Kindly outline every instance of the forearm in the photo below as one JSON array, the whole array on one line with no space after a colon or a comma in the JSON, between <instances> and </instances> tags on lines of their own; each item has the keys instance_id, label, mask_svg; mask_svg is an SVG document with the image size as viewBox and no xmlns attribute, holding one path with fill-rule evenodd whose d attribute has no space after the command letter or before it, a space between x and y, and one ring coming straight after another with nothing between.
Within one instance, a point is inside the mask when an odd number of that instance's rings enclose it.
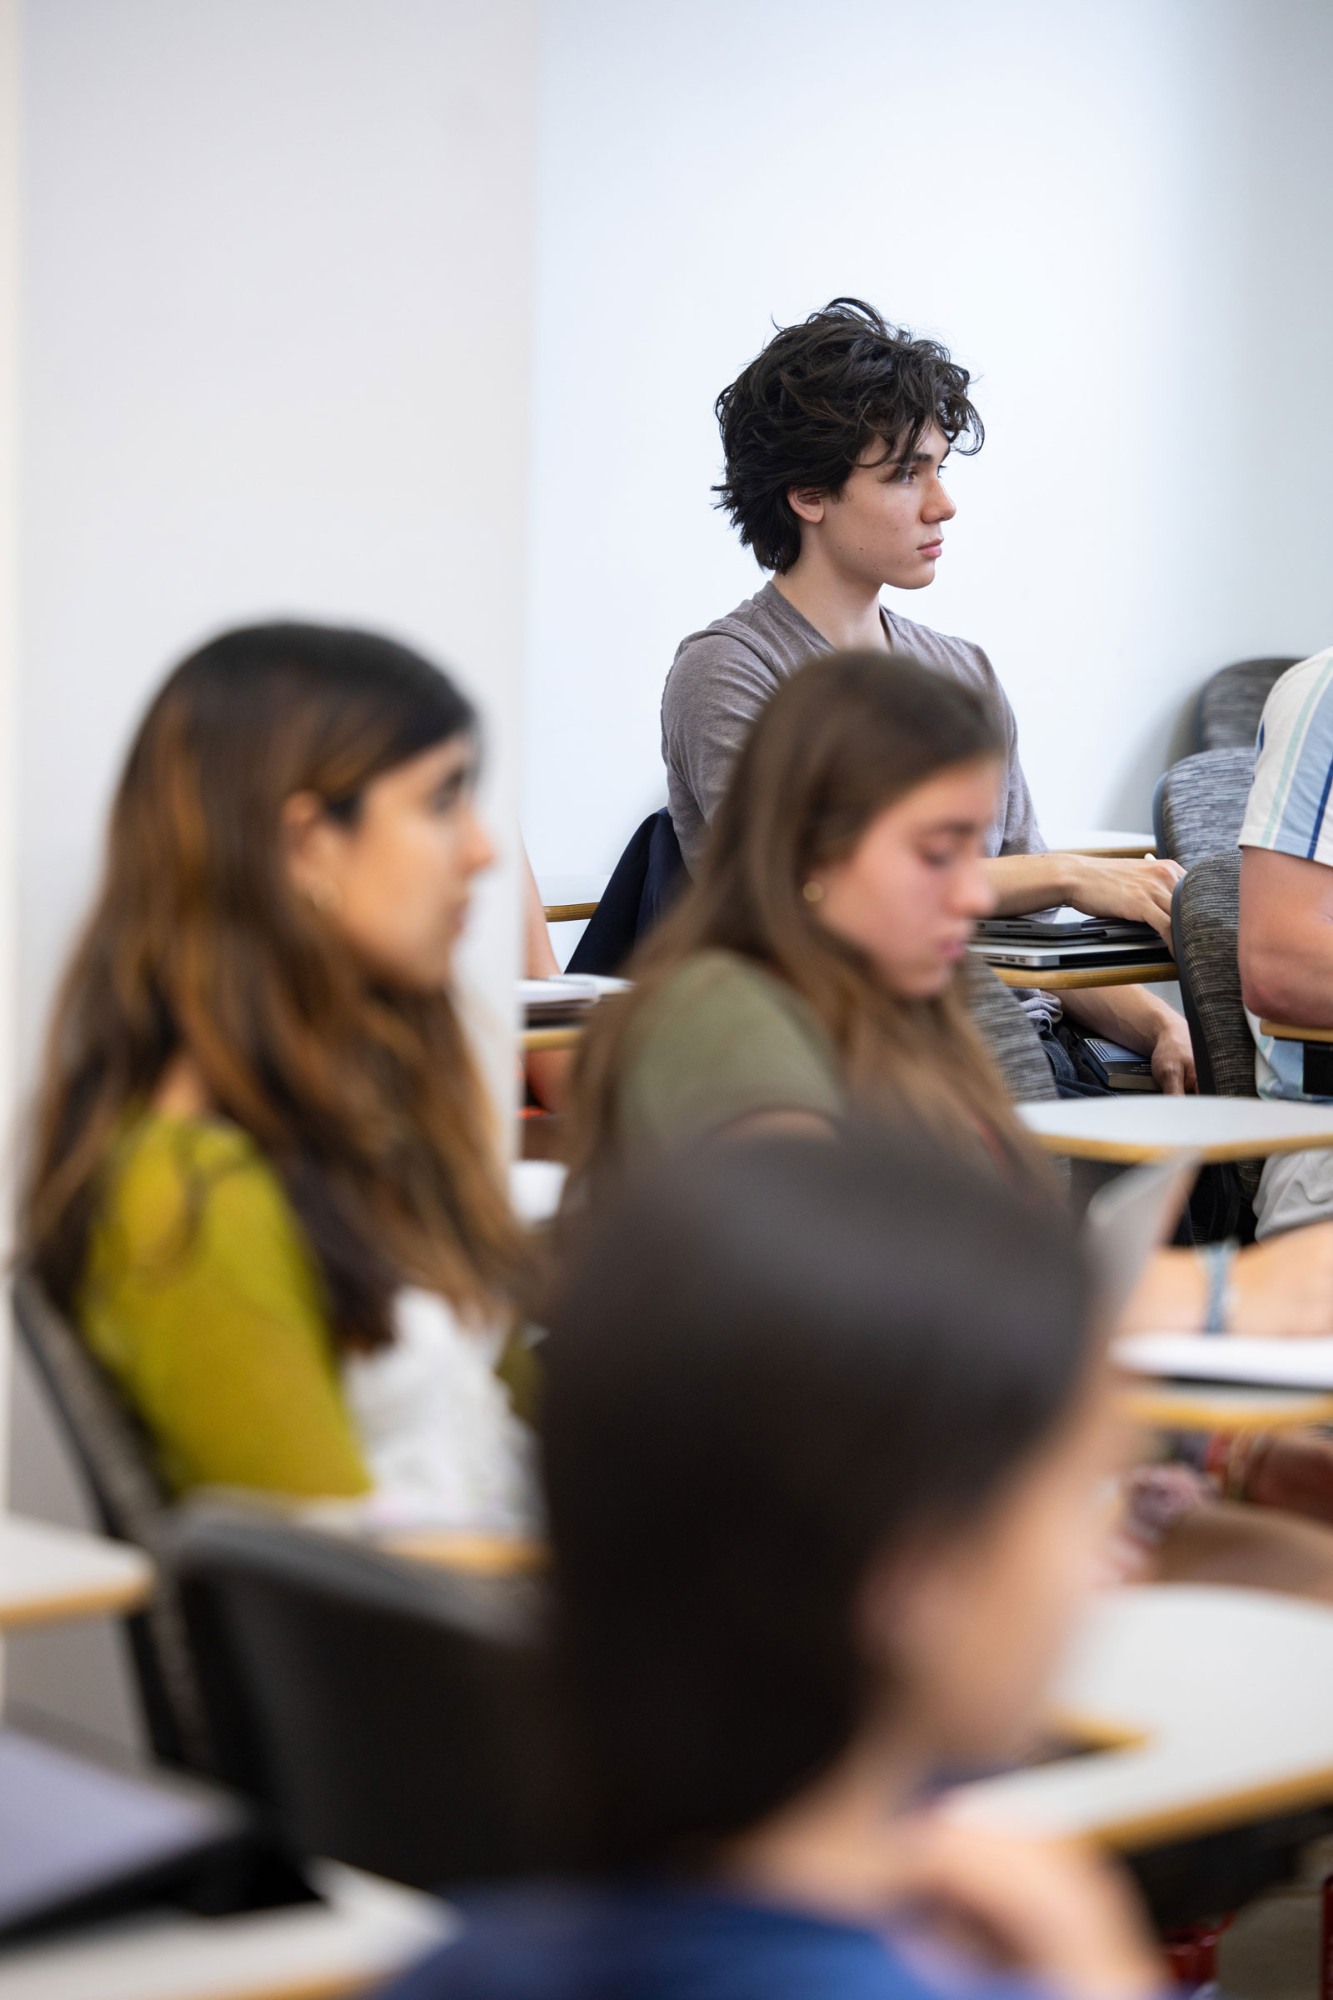
<instances>
[{"instance_id":1,"label":"forearm","mask_svg":"<svg viewBox=\"0 0 1333 2000\"><path fill-rule=\"evenodd\" d=\"M1242 931L1241 971L1244 1002L1256 1015L1290 1025L1323 1028L1333 1026L1333 931L1321 925L1312 929L1293 922L1285 936L1246 949Z\"/></svg>"},{"instance_id":2,"label":"forearm","mask_svg":"<svg viewBox=\"0 0 1333 2000\"><path fill-rule=\"evenodd\" d=\"M1089 1030L1143 1054L1150 1054L1162 1030L1179 1018L1167 1004L1143 986L1125 986L1073 990L1061 996L1065 1012Z\"/></svg>"},{"instance_id":3,"label":"forearm","mask_svg":"<svg viewBox=\"0 0 1333 2000\"><path fill-rule=\"evenodd\" d=\"M529 1052L524 1058L524 1075L527 1087L540 1106L549 1112L560 1113L567 1108L574 1053L571 1049Z\"/></svg>"},{"instance_id":4,"label":"forearm","mask_svg":"<svg viewBox=\"0 0 1333 2000\"><path fill-rule=\"evenodd\" d=\"M1062 905L1069 901L1068 855L1042 852L992 857L986 864L986 872L996 899L995 914L1001 916L1025 914Z\"/></svg>"},{"instance_id":5,"label":"forearm","mask_svg":"<svg viewBox=\"0 0 1333 2000\"><path fill-rule=\"evenodd\" d=\"M1333 869L1324 863L1271 850L1248 847L1242 850L1239 913L1239 961L1244 1001L1254 1014L1298 1026L1333 1026Z\"/></svg>"},{"instance_id":6,"label":"forearm","mask_svg":"<svg viewBox=\"0 0 1333 2000\"><path fill-rule=\"evenodd\" d=\"M534 873L525 850L523 860L523 974L529 978L545 978L559 973L561 968L553 947Z\"/></svg>"}]
</instances>

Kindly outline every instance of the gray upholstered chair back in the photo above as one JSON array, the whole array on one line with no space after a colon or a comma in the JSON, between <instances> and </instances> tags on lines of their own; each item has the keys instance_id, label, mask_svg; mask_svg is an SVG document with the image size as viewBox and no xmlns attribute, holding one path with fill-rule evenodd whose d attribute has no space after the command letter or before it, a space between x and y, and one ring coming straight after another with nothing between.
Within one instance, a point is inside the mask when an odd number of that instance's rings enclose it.
<instances>
[{"instance_id":1,"label":"gray upholstered chair back","mask_svg":"<svg viewBox=\"0 0 1333 2000\"><path fill-rule=\"evenodd\" d=\"M1254 757L1252 747L1210 750L1188 756L1169 768L1158 783L1153 810L1158 853L1178 861L1187 871L1208 857L1235 849L1253 779Z\"/></svg>"},{"instance_id":2,"label":"gray upholstered chair back","mask_svg":"<svg viewBox=\"0 0 1333 2000\"><path fill-rule=\"evenodd\" d=\"M1299 656L1279 656L1243 661L1222 669L1211 677L1199 695L1197 718L1198 740L1203 751L1232 747L1253 749L1261 713L1269 691L1283 672L1296 663Z\"/></svg>"},{"instance_id":3,"label":"gray upholstered chair back","mask_svg":"<svg viewBox=\"0 0 1333 2000\"><path fill-rule=\"evenodd\" d=\"M31 1270L20 1267L13 1284L13 1302L18 1332L63 1428L104 1532L138 1545L159 1561L166 1543L172 1503L157 1475L147 1434L81 1337L57 1310ZM126 1621L142 1708L153 1749L161 1760L204 1772L212 1768L212 1754L202 1696L182 1616L168 1578L159 1567L158 1585L148 1608Z\"/></svg>"},{"instance_id":4,"label":"gray upholstered chair back","mask_svg":"<svg viewBox=\"0 0 1333 2000\"><path fill-rule=\"evenodd\" d=\"M992 969L973 953L967 960L967 996L972 1018L1005 1082L1008 1092L1016 1100L1051 1099L1057 1096L1053 1074L1038 1035L1016 995L998 979Z\"/></svg>"},{"instance_id":5,"label":"gray upholstered chair back","mask_svg":"<svg viewBox=\"0 0 1333 2000\"><path fill-rule=\"evenodd\" d=\"M1239 849L1206 858L1189 871L1176 889L1172 910L1173 943L1184 1006L1193 1039L1200 1090L1213 1095L1255 1096L1255 1048L1243 1007L1238 960ZM1259 1162L1241 1162L1237 1175L1246 1198L1252 1201L1258 1184Z\"/></svg>"}]
</instances>

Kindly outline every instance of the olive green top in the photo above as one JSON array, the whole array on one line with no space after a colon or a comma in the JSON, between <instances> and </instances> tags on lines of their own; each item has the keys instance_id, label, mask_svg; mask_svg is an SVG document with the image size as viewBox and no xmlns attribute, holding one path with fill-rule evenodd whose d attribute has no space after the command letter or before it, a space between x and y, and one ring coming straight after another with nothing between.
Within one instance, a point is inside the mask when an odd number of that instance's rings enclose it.
<instances>
[{"instance_id":1,"label":"olive green top","mask_svg":"<svg viewBox=\"0 0 1333 2000\"><path fill-rule=\"evenodd\" d=\"M156 1442L162 1477L176 1493L205 1483L251 1487L304 1496L361 1494L372 1484L344 1398L316 1270L278 1175L248 1133L221 1119L180 1118L152 1112L127 1127L113 1155L75 1312L80 1329Z\"/></svg>"},{"instance_id":2,"label":"olive green top","mask_svg":"<svg viewBox=\"0 0 1333 2000\"><path fill-rule=\"evenodd\" d=\"M710 949L687 960L648 1004L630 1032L617 1112L620 1139L629 1150L701 1139L746 1116L790 1110L837 1118L848 1108L833 1042L807 1002L784 982L739 954Z\"/></svg>"}]
</instances>

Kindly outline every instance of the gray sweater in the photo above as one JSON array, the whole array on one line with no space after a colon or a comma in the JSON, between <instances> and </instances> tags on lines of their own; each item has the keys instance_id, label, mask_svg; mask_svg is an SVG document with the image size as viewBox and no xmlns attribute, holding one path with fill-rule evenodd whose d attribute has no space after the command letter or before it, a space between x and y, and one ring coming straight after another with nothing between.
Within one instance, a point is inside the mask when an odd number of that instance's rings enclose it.
<instances>
[{"instance_id":1,"label":"gray sweater","mask_svg":"<svg viewBox=\"0 0 1333 2000\"><path fill-rule=\"evenodd\" d=\"M666 681L661 706L663 752L671 816L687 866L694 871L702 854L709 823L727 787L736 758L759 713L784 680L808 659L835 649L769 581L753 598L680 643ZM1006 743L1006 774L1002 813L986 843L990 854L1045 852L1017 748L1017 730L1012 710L985 651L971 642L941 634L882 608L881 613L890 646L983 692L1002 719ZM1023 1009L1036 1024L1058 1018L1060 1009L1054 995L1022 993Z\"/></svg>"},{"instance_id":2,"label":"gray sweater","mask_svg":"<svg viewBox=\"0 0 1333 2000\"><path fill-rule=\"evenodd\" d=\"M829 641L769 583L730 613L681 641L666 681L662 702L662 745L671 815L687 866L694 871L702 853L708 825L726 789L735 760L758 715L782 681L809 658L834 651ZM1045 851L1018 753L1014 715L985 651L970 642L940 634L883 608L882 618L893 651L904 652L984 693L1001 717L1006 737L1006 780L1003 815L991 834L987 850L995 855Z\"/></svg>"}]
</instances>

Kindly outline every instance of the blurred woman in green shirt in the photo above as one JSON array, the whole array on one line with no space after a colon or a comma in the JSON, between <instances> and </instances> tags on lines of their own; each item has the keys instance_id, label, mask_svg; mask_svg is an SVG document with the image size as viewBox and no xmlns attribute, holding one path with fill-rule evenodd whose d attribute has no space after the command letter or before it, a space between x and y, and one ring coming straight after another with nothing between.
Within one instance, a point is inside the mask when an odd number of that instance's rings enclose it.
<instances>
[{"instance_id":1,"label":"blurred woman in green shirt","mask_svg":"<svg viewBox=\"0 0 1333 2000\"><path fill-rule=\"evenodd\" d=\"M454 959L474 877L493 857L475 810L476 714L448 677L408 649L367 633L285 623L227 633L186 660L167 680L141 724L114 801L103 884L57 1003L35 1123L22 1226L24 1251L54 1302L72 1318L146 1427L172 1490L220 1483L318 1497L373 1495L385 1506L459 1526L523 1525L533 1510L527 1438L493 1373L521 1266L489 1109L453 994Z\"/></svg>"},{"instance_id":2,"label":"blurred woman in green shirt","mask_svg":"<svg viewBox=\"0 0 1333 2000\"><path fill-rule=\"evenodd\" d=\"M593 1196L632 1159L661 1146L773 1127L827 1134L848 1110L915 1124L1040 1197L1055 1186L968 1014L963 980L974 923L995 906L985 866L988 834L1000 809L1003 730L982 696L902 655L850 652L810 660L773 695L746 741L692 886L630 967L633 991L599 1008L575 1067L571 1201ZM1306 1522L1202 1506L1203 1484L1180 1467L1138 1482L1127 1528L1158 1563L1189 1575L1278 1582L1333 1596L1333 1538ZM1242 1250L1233 1262L1228 1331L1280 1335L1333 1332L1333 1224ZM1310 1432L1269 1433L1228 1493L1333 1522L1333 1443ZM1193 1249L1159 1251L1132 1302L1137 1325L1199 1330L1209 1305L1209 1272Z\"/></svg>"}]
</instances>

